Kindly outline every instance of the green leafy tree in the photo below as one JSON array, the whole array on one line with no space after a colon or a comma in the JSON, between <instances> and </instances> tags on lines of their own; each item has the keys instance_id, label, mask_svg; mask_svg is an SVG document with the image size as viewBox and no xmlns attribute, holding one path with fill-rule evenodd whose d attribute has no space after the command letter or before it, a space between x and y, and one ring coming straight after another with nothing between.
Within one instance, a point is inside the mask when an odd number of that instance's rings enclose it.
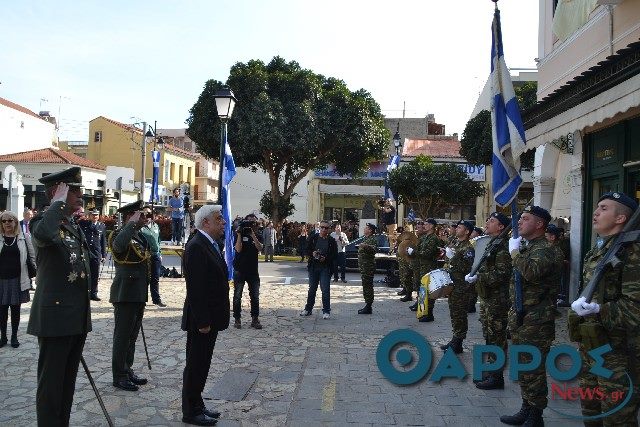
<instances>
[{"instance_id":1,"label":"green leafy tree","mask_svg":"<svg viewBox=\"0 0 640 427\"><path fill-rule=\"evenodd\" d=\"M290 199L280 198L279 204L274 210L273 201L270 191L265 191L259 202L260 207L260 211L270 220L274 219L273 215L275 210L277 213L279 218L285 218L293 214L295 210L295 205L291 203ZM292 196L296 194L297 193L293 193Z\"/></svg>"},{"instance_id":2,"label":"green leafy tree","mask_svg":"<svg viewBox=\"0 0 640 427\"><path fill-rule=\"evenodd\" d=\"M389 186L394 194L398 195L400 202L412 207L418 215L424 218L431 216L441 216L444 209L450 206L463 204L474 198L483 195L485 190L480 184L471 180L465 172L453 163L435 164L428 156L418 156L410 162L391 171L388 178Z\"/></svg>"},{"instance_id":3,"label":"green leafy tree","mask_svg":"<svg viewBox=\"0 0 640 427\"><path fill-rule=\"evenodd\" d=\"M469 120L466 125L461 140L461 147L460 154L467 159L469 163L477 165L490 165L492 162L492 152L493 146L492 139L491 116L489 110L482 110L479 114ZM536 103L537 82L526 82L525 84L514 87L514 89L521 111L531 107ZM535 155L535 150L530 150L521 155L521 164L524 169L532 169Z\"/></svg>"},{"instance_id":4,"label":"green leafy tree","mask_svg":"<svg viewBox=\"0 0 640 427\"><path fill-rule=\"evenodd\" d=\"M277 207L289 203L295 186L312 170L334 164L338 173L359 175L366 171L370 162L383 157L390 137L378 104L366 90L350 91L342 80L323 76L303 68L295 61L288 62L276 55L267 65L258 59L232 65L227 84L233 91L238 101L229 124L229 139L236 166L265 171L270 177L271 219L278 225L283 219ZM187 133L195 142L199 152L215 160L219 158L220 126L215 107L214 94L222 85L220 81L209 80L189 113Z\"/></svg>"}]
</instances>

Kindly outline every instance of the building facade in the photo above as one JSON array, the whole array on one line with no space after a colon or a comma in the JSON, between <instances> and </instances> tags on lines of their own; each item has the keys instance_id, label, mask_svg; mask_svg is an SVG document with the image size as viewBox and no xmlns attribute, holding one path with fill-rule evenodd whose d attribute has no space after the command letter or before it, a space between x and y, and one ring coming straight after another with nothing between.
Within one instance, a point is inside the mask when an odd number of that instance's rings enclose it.
<instances>
[{"instance_id":1,"label":"building facade","mask_svg":"<svg viewBox=\"0 0 640 427\"><path fill-rule=\"evenodd\" d=\"M0 134L0 155L16 152L16 149L23 151L27 151L47 148L57 146L57 134L55 120L47 114L43 117L24 107L0 97L0 128L2 131Z\"/></svg>"}]
</instances>

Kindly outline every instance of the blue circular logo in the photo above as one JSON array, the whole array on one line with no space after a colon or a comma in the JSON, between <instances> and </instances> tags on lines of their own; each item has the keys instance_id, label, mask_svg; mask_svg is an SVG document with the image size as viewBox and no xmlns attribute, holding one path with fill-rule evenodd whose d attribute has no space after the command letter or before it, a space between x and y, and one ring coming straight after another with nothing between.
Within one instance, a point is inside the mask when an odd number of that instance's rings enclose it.
<instances>
[{"instance_id":1,"label":"blue circular logo","mask_svg":"<svg viewBox=\"0 0 640 427\"><path fill-rule=\"evenodd\" d=\"M384 376L388 380L395 384L402 385L407 385L414 384L419 381L427 374L432 362L432 352L430 347L422 335L410 329L402 329L392 331L381 340L376 351L376 359L379 370ZM416 348L418 355L418 359L415 366L411 369L406 371L400 371L392 364L391 359L392 354L395 347L403 344L410 345ZM401 348L396 353L396 360L398 364L404 367L410 365L414 359L412 354L407 348Z\"/></svg>"}]
</instances>

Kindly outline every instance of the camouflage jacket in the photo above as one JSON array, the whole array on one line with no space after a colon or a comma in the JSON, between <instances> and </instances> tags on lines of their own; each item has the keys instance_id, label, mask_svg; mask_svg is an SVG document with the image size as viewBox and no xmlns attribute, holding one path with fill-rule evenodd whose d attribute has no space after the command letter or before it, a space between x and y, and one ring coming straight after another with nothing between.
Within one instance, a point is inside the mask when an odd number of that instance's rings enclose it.
<instances>
[{"instance_id":1,"label":"camouflage jacket","mask_svg":"<svg viewBox=\"0 0 640 427\"><path fill-rule=\"evenodd\" d=\"M523 299L523 304L525 315L523 319L523 324L538 324L553 321L556 296L561 277L564 256L558 246L549 242L542 236L528 242L513 258L513 267L520 273ZM509 313L510 327L516 328L515 298L514 287L514 277L510 281L510 295L511 305Z\"/></svg>"},{"instance_id":2,"label":"camouflage jacket","mask_svg":"<svg viewBox=\"0 0 640 427\"><path fill-rule=\"evenodd\" d=\"M479 269L477 273L477 287L483 288L486 298L496 294L508 294L509 284L513 273L511 256L509 254L506 239L494 249Z\"/></svg>"},{"instance_id":3,"label":"camouflage jacket","mask_svg":"<svg viewBox=\"0 0 640 427\"><path fill-rule=\"evenodd\" d=\"M455 250L455 254L449 261L449 266L451 278L455 284L467 284L463 278L469 273L473 264L475 253L474 249L469 240L465 240L463 241L458 241L453 249Z\"/></svg>"},{"instance_id":4,"label":"camouflage jacket","mask_svg":"<svg viewBox=\"0 0 640 427\"><path fill-rule=\"evenodd\" d=\"M368 271L375 271L375 255L378 249L377 243L377 239L373 236L368 236L363 239L360 243L358 250L358 262L359 268L361 272Z\"/></svg>"},{"instance_id":5,"label":"camouflage jacket","mask_svg":"<svg viewBox=\"0 0 640 427\"><path fill-rule=\"evenodd\" d=\"M606 329L614 347L616 343L616 337L622 338L631 331L636 335L640 324L640 270L640 244L634 243L626 248L619 257L621 261L615 268L607 265L603 276L591 300L600 304L600 313L596 316L585 316L582 321L599 323ZM586 254L584 262L583 279L583 286L588 283L597 265L615 239L615 235L609 238L599 250L596 245Z\"/></svg>"},{"instance_id":6,"label":"camouflage jacket","mask_svg":"<svg viewBox=\"0 0 640 427\"><path fill-rule=\"evenodd\" d=\"M437 263L437 259L439 252L440 241L434 233L426 234L421 236L418 243L415 254L417 261L417 268L418 266L420 277L438 268Z\"/></svg>"}]
</instances>

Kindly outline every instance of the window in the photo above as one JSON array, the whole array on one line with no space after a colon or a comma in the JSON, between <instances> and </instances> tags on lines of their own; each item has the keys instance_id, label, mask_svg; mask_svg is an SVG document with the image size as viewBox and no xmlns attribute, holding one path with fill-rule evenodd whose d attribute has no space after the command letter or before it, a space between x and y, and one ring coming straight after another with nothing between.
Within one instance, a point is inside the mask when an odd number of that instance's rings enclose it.
<instances>
[{"instance_id":1,"label":"window","mask_svg":"<svg viewBox=\"0 0 640 427\"><path fill-rule=\"evenodd\" d=\"M100 131L98 131L94 133L94 142L101 142L102 140L102 132Z\"/></svg>"},{"instance_id":2,"label":"window","mask_svg":"<svg viewBox=\"0 0 640 427\"><path fill-rule=\"evenodd\" d=\"M191 167L187 167L187 172L186 181L191 182L191 175L192 171L191 173L192 168Z\"/></svg>"},{"instance_id":3,"label":"window","mask_svg":"<svg viewBox=\"0 0 640 427\"><path fill-rule=\"evenodd\" d=\"M178 182L181 183L184 181L183 178L183 165L179 165L178 178Z\"/></svg>"},{"instance_id":4,"label":"window","mask_svg":"<svg viewBox=\"0 0 640 427\"><path fill-rule=\"evenodd\" d=\"M170 161L166 160L165 159L164 174L164 181L166 181L170 180L170 165L171 165Z\"/></svg>"}]
</instances>

